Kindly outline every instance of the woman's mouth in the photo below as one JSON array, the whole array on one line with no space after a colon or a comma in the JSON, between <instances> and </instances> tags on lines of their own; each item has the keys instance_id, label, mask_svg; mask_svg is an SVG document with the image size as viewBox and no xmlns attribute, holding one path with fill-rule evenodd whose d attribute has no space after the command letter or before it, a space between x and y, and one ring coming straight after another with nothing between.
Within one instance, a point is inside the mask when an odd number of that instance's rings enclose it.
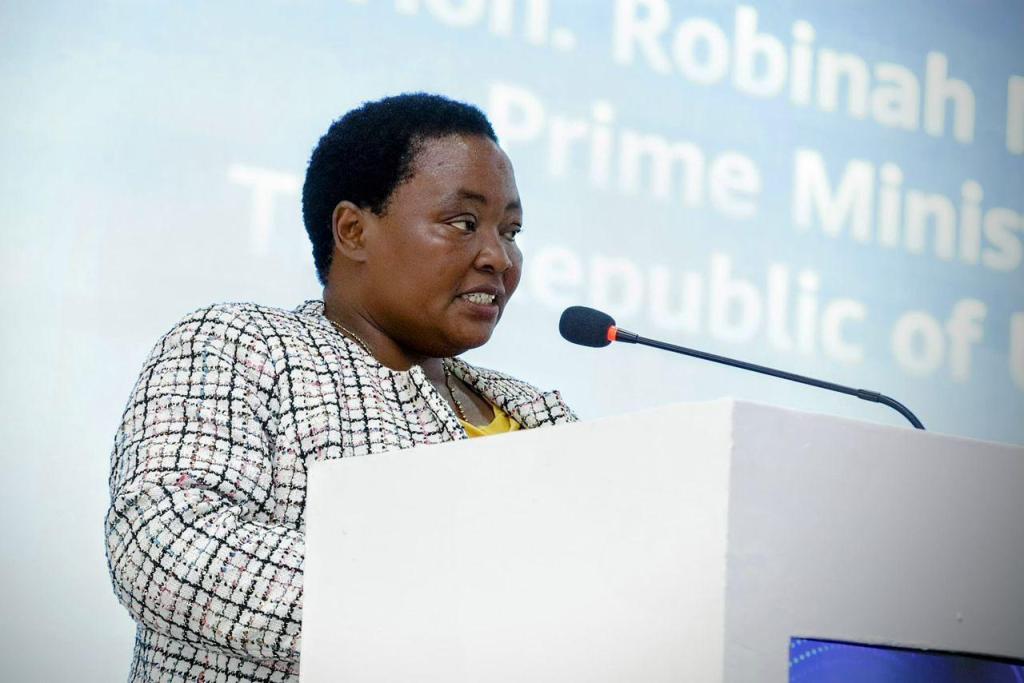
<instances>
[{"instance_id":1,"label":"woman's mouth","mask_svg":"<svg viewBox=\"0 0 1024 683\"><path fill-rule=\"evenodd\" d=\"M469 293L463 294L460 297L472 303L480 305L489 305L494 304L496 297L495 295L481 292L473 292Z\"/></svg>"}]
</instances>

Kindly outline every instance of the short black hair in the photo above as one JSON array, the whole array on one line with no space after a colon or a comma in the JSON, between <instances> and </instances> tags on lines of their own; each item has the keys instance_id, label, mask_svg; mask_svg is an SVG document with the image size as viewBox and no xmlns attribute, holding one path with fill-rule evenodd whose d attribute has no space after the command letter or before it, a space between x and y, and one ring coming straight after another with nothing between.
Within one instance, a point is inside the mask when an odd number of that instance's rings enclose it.
<instances>
[{"instance_id":1,"label":"short black hair","mask_svg":"<svg viewBox=\"0 0 1024 683\"><path fill-rule=\"evenodd\" d=\"M395 188L410 177L415 156L424 141L458 134L479 135L498 142L488 118L475 106L434 94L408 93L365 103L333 122L312 153L306 173L302 195L303 222L311 242L317 275L321 283L325 285L334 247L332 221L333 211L339 202L346 200L382 215Z\"/></svg>"}]
</instances>

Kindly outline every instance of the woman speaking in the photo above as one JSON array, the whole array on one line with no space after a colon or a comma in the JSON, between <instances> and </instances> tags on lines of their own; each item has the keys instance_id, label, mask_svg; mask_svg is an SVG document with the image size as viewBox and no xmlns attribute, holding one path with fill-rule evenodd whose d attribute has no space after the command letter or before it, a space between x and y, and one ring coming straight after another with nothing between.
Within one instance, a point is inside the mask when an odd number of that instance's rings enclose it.
<instances>
[{"instance_id":1,"label":"woman speaking","mask_svg":"<svg viewBox=\"0 0 1024 683\"><path fill-rule=\"evenodd\" d=\"M511 165L485 116L472 106L434 95L414 94L367 103L333 123L312 154L303 189L303 215L324 297L287 311L251 304L217 304L190 314L157 343L134 388L115 439L110 480L112 502L106 521L108 560L116 594L138 624L130 681L297 681L300 648L306 461L363 455L575 420L557 392L544 393L510 376L468 365L457 356L488 341L520 279L523 258L515 240L522 224L522 209Z\"/></svg>"}]
</instances>

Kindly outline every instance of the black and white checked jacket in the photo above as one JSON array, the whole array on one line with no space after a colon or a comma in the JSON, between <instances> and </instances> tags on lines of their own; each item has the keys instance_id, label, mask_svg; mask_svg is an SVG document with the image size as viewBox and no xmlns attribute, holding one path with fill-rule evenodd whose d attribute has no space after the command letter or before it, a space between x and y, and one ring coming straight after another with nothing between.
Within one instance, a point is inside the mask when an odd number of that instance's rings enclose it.
<instances>
[{"instance_id":1,"label":"black and white checked jacket","mask_svg":"<svg viewBox=\"0 0 1024 683\"><path fill-rule=\"evenodd\" d=\"M384 367L336 330L323 315L323 302L309 301L292 312L250 304L218 304L190 314L160 340L146 362L126 408L114 443L110 480L112 502L106 520L107 555L116 595L139 624L129 681L297 681L300 644L306 460L355 456L466 438L458 419L418 366L401 373ZM450 359L449 369L527 429L576 419L557 392L544 393L517 379Z\"/></svg>"}]
</instances>

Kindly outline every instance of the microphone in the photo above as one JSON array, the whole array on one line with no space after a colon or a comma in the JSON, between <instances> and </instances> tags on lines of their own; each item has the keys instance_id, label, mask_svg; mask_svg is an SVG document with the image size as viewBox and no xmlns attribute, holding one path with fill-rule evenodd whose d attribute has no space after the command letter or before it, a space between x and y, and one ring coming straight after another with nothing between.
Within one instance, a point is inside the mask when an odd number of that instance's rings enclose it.
<instances>
[{"instance_id":1,"label":"microphone","mask_svg":"<svg viewBox=\"0 0 1024 683\"><path fill-rule=\"evenodd\" d=\"M923 424L909 409L894 399L878 392L850 387L805 376L738 360L643 337L637 334L617 327L613 318L606 313L584 306L571 306L562 313L559 323L559 331L566 340L576 344L593 347L604 347L615 341L645 345L747 370L854 396L863 400L882 404L894 409L906 418L915 428L924 430Z\"/></svg>"}]
</instances>

